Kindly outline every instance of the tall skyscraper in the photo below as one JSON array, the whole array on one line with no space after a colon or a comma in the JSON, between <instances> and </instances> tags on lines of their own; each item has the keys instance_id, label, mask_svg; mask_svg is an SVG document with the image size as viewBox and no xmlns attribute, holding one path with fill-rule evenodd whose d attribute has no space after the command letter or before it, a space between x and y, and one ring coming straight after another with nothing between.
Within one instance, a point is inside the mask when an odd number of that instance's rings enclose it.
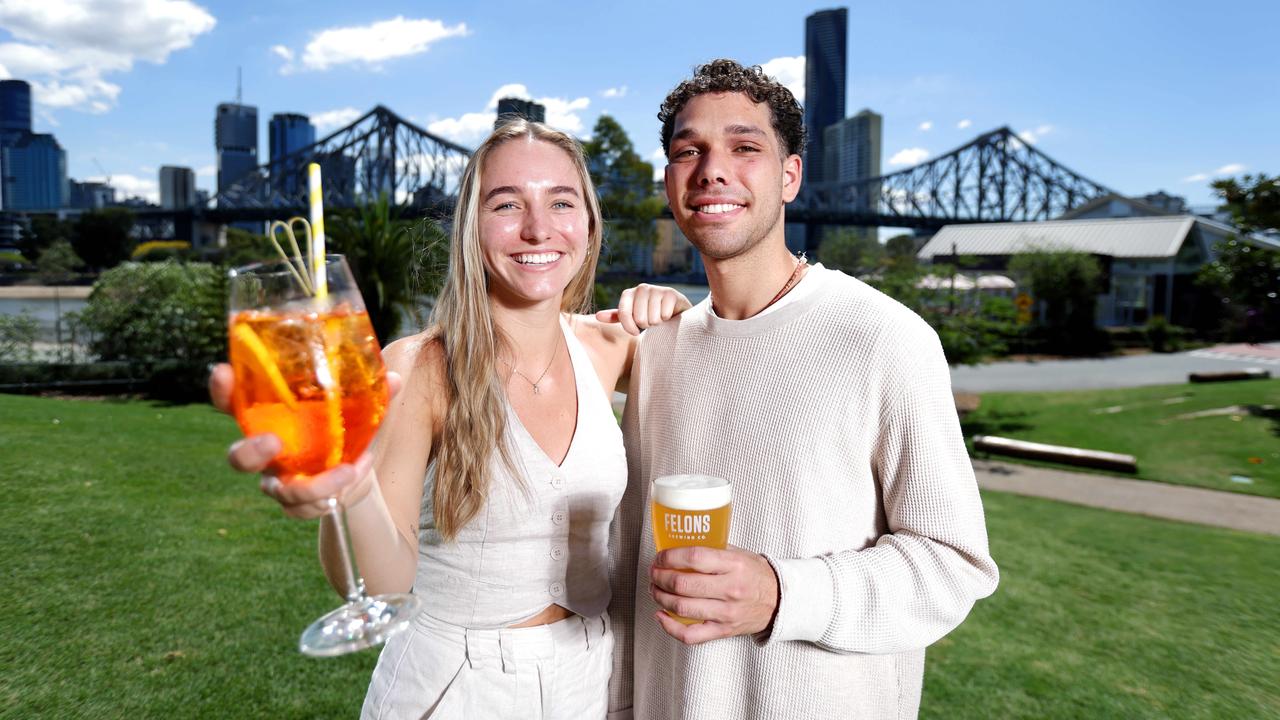
<instances>
[{"instance_id":1,"label":"tall skyscraper","mask_svg":"<svg viewBox=\"0 0 1280 720\"><path fill-rule=\"evenodd\" d=\"M804 110L808 141L805 163L805 179L809 181L823 180L824 146L823 134L826 127L845 118L845 102L847 55L847 8L818 11L806 18L805 35L805 95Z\"/></svg>"},{"instance_id":2,"label":"tall skyscraper","mask_svg":"<svg viewBox=\"0 0 1280 720\"><path fill-rule=\"evenodd\" d=\"M867 108L854 115L826 127L823 133L824 160L822 173L826 181L843 182L879 176L881 171L882 116Z\"/></svg>"},{"instance_id":3,"label":"tall skyscraper","mask_svg":"<svg viewBox=\"0 0 1280 720\"><path fill-rule=\"evenodd\" d=\"M69 191L66 167L66 154L52 134L28 133L6 141L0 147L0 165L3 169L3 209L8 210L55 210L64 206L69 199Z\"/></svg>"},{"instance_id":4,"label":"tall skyscraper","mask_svg":"<svg viewBox=\"0 0 1280 720\"><path fill-rule=\"evenodd\" d=\"M32 112L30 86L27 82L20 80L2 80L0 84L0 141L7 136L24 134L32 132Z\"/></svg>"},{"instance_id":5,"label":"tall skyscraper","mask_svg":"<svg viewBox=\"0 0 1280 720\"><path fill-rule=\"evenodd\" d=\"M296 162L286 166L283 161L285 157L314 144L316 139L316 131L314 126L306 115L294 113L277 113L272 116L268 126L269 144L269 167L273 189L285 195L294 195L306 185L305 166Z\"/></svg>"},{"instance_id":6,"label":"tall skyscraper","mask_svg":"<svg viewBox=\"0 0 1280 720\"><path fill-rule=\"evenodd\" d=\"M278 113L273 115L269 123L269 162L274 163L285 156L314 144L316 140L316 129L307 116L295 113Z\"/></svg>"},{"instance_id":7,"label":"tall skyscraper","mask_svg":"<svg viewBox=\"0 0 1280 720\"><path fill-rule=\"evenodd\" d=\"M162 209L184 209L192 207L196 202L195 174L192 169L186 167L172 166L162 166L159 170L159 182L161 205Z\"/></svg>"},{"instance_id":8,"label":"tall skyscraper","mask_svg":"<svg viewBox=\"0 0 1280 720\"><path fill-rule=\"evenodd\" d=\"M215 121L215 143L218 159L217 189L220 193L257 167L258 163L257 143L258 131L256 107L235 103L222 103L217 106Z\"/></svg>"},{"instance_id":9,"label":"tall skyscraper","mask_svg":"<svg viewBox=\"0 0 1280 720\"><path fill-rule=\"evenodd\" d=\"M30 85L22 80L0 80L0 207L6 210L55 210L65 206L69 199L69 189L66 167L66 154L53 135L33 133Z\"/></svg>"},{"instance_id":10,"label":"tall skyscraper","mask_svg":"<svg viewBox=\"0 0 1280 720\"><path fill-rule=\"evenodd\" d=\"M494 129L514 118L524 118L531 121L540 122L545 122L545 106L530 100L510 98L502 98L498 101L497 114L494 125Z\"/></svg>"}]
</instances>

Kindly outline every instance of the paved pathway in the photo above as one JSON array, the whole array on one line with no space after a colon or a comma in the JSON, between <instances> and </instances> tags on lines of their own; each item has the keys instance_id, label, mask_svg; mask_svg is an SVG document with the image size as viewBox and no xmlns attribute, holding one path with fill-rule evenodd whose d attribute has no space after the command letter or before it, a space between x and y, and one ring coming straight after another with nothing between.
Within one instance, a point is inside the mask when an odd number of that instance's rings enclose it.
<instances>
[{"instance_id":1,"label":"paved pathway","mask_svg":"<svg viewBox=\"0 0 1280 720\"><path fill-rule=\"evenodd\" d=\"M952 385L958 391L975 393L1003 391L1046 391L1113 388L1186 383L1191 372L1216 372L1258 367L1270 371L1273 377L1280 374L1280 343L1268 343L1254 346L1240 344L1220 346L1182 353L1141 355L1095 359L1034 361L1007 361L974 366L956 366L951 369Z\"/></svg>"},{"instance_id":2,"label":"paved pathway","mask_svg":"<svg viewBox=\"0 0 1280 720\"><path fill-rule=\"evenodd\" d=\"M974 459L973 464L980 488L1052 499L1070 503L1161 518L1280 536L1280 499L1109 476L1104 476L979 459Z\"/></svg>"}]
</instances>

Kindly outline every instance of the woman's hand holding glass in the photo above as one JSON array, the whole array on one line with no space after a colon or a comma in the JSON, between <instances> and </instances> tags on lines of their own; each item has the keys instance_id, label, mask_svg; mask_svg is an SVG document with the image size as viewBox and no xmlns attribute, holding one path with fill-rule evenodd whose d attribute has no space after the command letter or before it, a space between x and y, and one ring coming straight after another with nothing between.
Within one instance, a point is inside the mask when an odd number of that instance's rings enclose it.
<instances>
[{"instance_id":1,"label":"woman's hand holding glass","mask_svg":"<svg viewBox=\"0 0 1280 720\"><path fill-rule=\"evenodd\" d=\"M374 479L372 472L373 462L371 451L365 450L354 464L343 464L309 478L307 482L284 483L268 473L268 467L283 449L283 444L275 434L266 433L246 437L234 443L228 450L228 463L237 471L253 474L263 473L260 485L262 492L280 504L285 514L293 518L312 519L328 514L328 498L336 496L344 507L351 507L366 496ZM210 397L216 408L230 415L235 380L231 365L223 363L214 367L209 380ZM390 396L394 397L400 388L401 380L397 373L388 372L386 377Z\"/></svg>"}]
</instances>

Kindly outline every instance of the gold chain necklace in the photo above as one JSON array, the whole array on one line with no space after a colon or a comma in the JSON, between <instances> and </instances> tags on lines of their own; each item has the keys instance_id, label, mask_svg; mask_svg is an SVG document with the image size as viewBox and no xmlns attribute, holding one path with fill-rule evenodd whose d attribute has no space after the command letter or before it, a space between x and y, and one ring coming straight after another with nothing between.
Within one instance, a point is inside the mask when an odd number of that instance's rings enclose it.
<instances>
[{"instance_id":1,"label":"gold chain necklace","mask_svg":"<svg viewBox=\"0 0 1280 720\"><path fill-rule=\"evenodd\" d=\"M531 379L520 371L512 363L507 363L514 374L518 375L532 386L534 394L540 394L540 383L545 377L558 355L559 347L561 343L558 340L553 350L553 354L551 359L546 367L538 377L536 381Z\"/></svg>"}]
</instances>

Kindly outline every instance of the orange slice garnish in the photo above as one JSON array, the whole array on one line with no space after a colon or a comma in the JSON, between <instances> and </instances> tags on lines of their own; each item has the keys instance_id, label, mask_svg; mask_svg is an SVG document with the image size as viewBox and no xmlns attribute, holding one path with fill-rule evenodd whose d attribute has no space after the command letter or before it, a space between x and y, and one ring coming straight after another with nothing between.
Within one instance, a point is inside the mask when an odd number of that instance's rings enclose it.
<instances>
[{"instance_id":1,"label":"orange slice garnish","mask_svg":"<svg viewBox=\"0 0 1280 720\"><path fill-rule=\"evenodd\" d=\"M266 379L277 397L286 407L292 410L297 408L297 399L271 356L270 351L248 324L237 323L232 326L230 333L231 341L240 351L237 360L244 365L252 372Z\"/></svg>"}]
</instances>

